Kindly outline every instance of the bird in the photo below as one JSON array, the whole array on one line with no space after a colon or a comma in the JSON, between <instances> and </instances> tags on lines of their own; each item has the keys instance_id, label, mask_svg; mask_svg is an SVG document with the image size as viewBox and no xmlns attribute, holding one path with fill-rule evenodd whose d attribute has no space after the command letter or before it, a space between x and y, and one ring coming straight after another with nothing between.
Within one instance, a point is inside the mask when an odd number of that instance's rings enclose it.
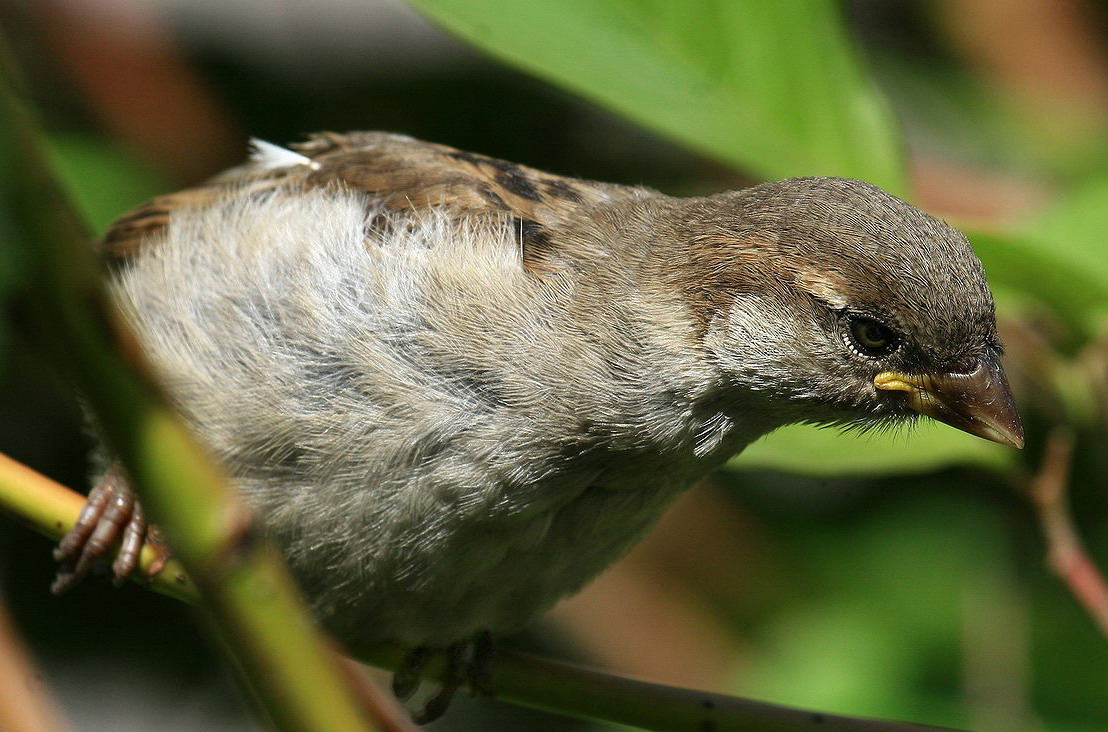
<instances>
[{"instance_id":1,"label":"bird","mask_svg":"<svg viewBox=\"0 0 1108 732\"><path fill-rule=\"evenodd\" d=\"M760 438L790 423L877 430L929 417L1005 446L1023 447L1023 432L1001 361L994 304L982 267L964 234L868 182L832 177L794 178L701 197L677 198L646 188L575 179L394 133L326 131L287 148L256 140L248 161L196 187L156 197L115 222L100 241L113 300L186 423L227 471L283 554L319 621L352 651L388 641L412 649L448 649L517 630L590 580L638 541L675 497ZM59 546L59 591L72 585L119 535L130 537L114 568L118 577L130 574L147 527L123 467L101 448L99 476L79 525Z\"/></svg>"}]
</instances>

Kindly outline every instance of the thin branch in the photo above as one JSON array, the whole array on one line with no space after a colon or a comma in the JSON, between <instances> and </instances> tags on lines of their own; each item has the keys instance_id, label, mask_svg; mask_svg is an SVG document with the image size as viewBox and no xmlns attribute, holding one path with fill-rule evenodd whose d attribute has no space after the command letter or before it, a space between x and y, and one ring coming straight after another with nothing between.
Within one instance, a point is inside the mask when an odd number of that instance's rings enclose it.
<instances>
[{"instance_id":1,"label":"thin branch","mask_svg":"<svg viewBox=\"0 0 1108 732\"><path fill-rule=\"evenodd\" d=\"M1048 563L1094 621L1104 636L1108 639L1108 583L1085 549L1078 535L1068 504L1068 483L1074 448L1074 435L1067 427L1053 427L1048 437L1044 456L1038 473L1028 481L1028 494L1036 510L1048 549Z\"/></svg>"},{"instance_id":2,"label":"thin branch","mask_svg":"<svg viewBox=\"0 0 1108 732\"><path fill-rule=\"evenodd\" d=\"M902 722L851 717L791 708L757 701L639 681L573 665L518 653L499 653L489 687L497 698L586 719L597 719L654 730L742 730L747 732L936 732L950 729Z\"/></svg>"}]
</instances>

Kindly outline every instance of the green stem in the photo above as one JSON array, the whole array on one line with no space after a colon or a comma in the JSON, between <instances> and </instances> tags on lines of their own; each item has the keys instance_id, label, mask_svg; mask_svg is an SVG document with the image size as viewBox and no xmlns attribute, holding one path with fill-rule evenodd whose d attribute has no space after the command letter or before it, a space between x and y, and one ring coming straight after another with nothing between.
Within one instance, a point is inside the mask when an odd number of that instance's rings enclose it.
<instances>
[{"instance_id":1,"label":"green stem","mask_svg":"<svg viewBox=\"0 0 1108 732\"><path fill-rule=\"evenodd\" d=\"M115 454L121 458L147 511L165 532L174 553L193 578L216 630L241 670L241 677L275 728L283 730L377 730L357 701L329 648L315 632L314 624L279 556L265 541L254 541L249 511L234 497L221 470L211 462L182 425L145 372L133 340L108 303L92 251L90 234L56 179L42 151L38 127L19 93L10 54L0 43L0 176L7 189L0 215L10 242L29 263L28 295L39 316L42 333L51 338L59 360L91 406Z\"/></svg>"}]
</instances>

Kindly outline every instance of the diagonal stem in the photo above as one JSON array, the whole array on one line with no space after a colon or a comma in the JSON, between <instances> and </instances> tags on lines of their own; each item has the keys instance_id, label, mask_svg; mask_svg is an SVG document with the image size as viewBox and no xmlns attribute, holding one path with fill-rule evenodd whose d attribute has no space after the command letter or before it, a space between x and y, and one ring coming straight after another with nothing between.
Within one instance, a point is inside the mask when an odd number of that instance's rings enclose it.
<instances>
[{"instance_id":1,"label":"diagonal stem","mask_svg":"<svg viewBox=\"0 0 1108 732\"><path fill-rule=\"evenodd\" d=\"M1028 493L1037 514L1047 544L1049 565L1083 607L1103 634L1108 638L1108 583L1099 569L1089 556L1078 534L1068 504L1068 483L1074 448L1074 435L1067 427L1055 426L1049 434L1042 463L1037 474L1032 476L1028 484Z\"/></svg>"}]
</instances>

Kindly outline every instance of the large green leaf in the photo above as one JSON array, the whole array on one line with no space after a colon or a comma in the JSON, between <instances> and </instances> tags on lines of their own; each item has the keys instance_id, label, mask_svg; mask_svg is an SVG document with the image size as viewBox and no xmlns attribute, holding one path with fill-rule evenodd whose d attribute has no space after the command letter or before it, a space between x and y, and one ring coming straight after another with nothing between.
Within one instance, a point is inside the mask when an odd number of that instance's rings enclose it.
<instances>
[{"instance_id":1,"label":"large green leaf","mask_svg":"<svg viewBox=\"0 0 1108 732\"><path fill-rule=\"evenodd\" d=\"M1097 177L1070 188L1046 210L1027 223L1024 229L1024 235L1049 248L1052 252L1083 269L1101 282L1108 283L1108 177Z\"/></svg>"},{"instance_id":2,"label":"large green leaf","mask_svg":"<svg viewBox=\"0 0 1108 732\"><path fill-rule=\"evenodd\" d=\"M830 0L544 0L411 0L412 4L445 27L494 56L573 91L702 152L769 179L805 175L834 175L862 178L899 194L906 190L897 135L883 100L865 75L845 33L837 5Z\"/></svg>"},{"instance_id":3,"label":"large green leaf","mask_svg":"<svg viewBox=\"0 0 1108 732\"><path fill-rule=\"evenodd\" d=\"M1017 456L1017 451L958 431L930 420L921 420L918 426L909 431L858 434L803 425L793 425L776 431L756 442L729 463L728 468L763 468L817 476L880 475L924 472L950 466L971 464L1002 469L1010 467Z\"/></svg>"},{"instance_id":4,"label":"large green leaf","mask_svg":"<svg viewBox=\"0 0 1108 732\"><path fill-rule=\"evenodd\" d=\"M1066 191L1046 210L1029 220L1016 236L1007 236L971 232L969 236L986 269L990 282L1000 295L1019 300L1034 300L1047 305L1070 325L1078 335L1085 336L1101 332L1108 312L1108 178L1096 178Z\"/></svg>"},{"instance_id":5,"label":"large green leaf","mask_svg":"<svg viewBox=\"0 0 1108 732\"><path fill-rule=\"evenodd\" d=\"M1069 236L1060 229L1055 234L1048 228L1021 238L979 233L969 234L976 252L983 262L990 282L1000 299L1005 296L1019 300L1034 300L1045 304L1083 336L1097 332L1108 309L1108 276L1103 261L1097 263L1095 250L1099 248L1101 260L1108 260L1108 233L1102 235L1099 243L1089 247L1079 238ZM1101 204L1108 209L1108 199Z\"/></svg>"},{"instance_id":6,"label":"large green leaf","mask_svg":"<svg viewBox=\"0 0 1108 732\"><path fill-rule=\"evenodd\" d=\"M1026 287L1032 293L1044 291L1048 282L1066 291L1066 303L1080 306L1088 320L1084 324L1096 329L1103 324L1102 318L1108 310L1108 177L1101 176L1068 189L1050 208L1026 224L1022 234L1050 263L1053 273L1028 261L1024 267L1035 278Z\"/></svg>"}]
</instances>

